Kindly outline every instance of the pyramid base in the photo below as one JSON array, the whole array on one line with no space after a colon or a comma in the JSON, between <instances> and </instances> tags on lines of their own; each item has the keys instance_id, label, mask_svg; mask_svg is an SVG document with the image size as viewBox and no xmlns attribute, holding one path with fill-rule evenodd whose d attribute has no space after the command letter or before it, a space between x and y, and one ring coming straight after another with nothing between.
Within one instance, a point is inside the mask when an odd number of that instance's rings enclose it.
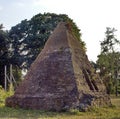
<instances>
[{"instance_id":1,"label":"pyramid base","mask_svg":"<svg viewBox=\"0 0 120 119\"><path fill-rule=\"evenodd\" d=\"M52 111L66 111L70 109L70 108L74 108L78 106L79 103L78 103L75 101L68 99L67 101L67 99L63 101L63 99L59 98L50 98L46 99L38 97L28 97L22 98L13 96L6 99L6 106L11 107L17 108L15 107L17 107L25 109L35 109L39 110ZM74 103L68 103L70 102L76 102Z\"/></svg>"},{"instance_id":2,"label":"pyramid base","mask_svg":"<svg viewBox=\"0 0 120 119\"><path fill-rule=\"evenodd\" d=\"M67 111L71 109L77 109L81 111L86 111L90 108L93 107L97 107L110 106L111 104L110 97L106 94L107 95L87 94L82 94L81 98L78 101L77 99L73 100L71 98L71 100L65 97L59 98L61 97L57 98L49 98L45 99L47 98L35 97L20 97L12 96L6 99L6 106L10 107L14 107L14 108L18 107L26 109L33 109L49 111Z\"/></svg>"}]
</instances>

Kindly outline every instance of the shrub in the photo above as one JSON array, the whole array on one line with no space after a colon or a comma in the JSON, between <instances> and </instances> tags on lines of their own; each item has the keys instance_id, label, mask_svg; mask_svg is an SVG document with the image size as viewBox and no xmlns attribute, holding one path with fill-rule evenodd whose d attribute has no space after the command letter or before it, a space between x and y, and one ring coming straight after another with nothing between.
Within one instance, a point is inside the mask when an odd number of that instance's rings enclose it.
<instances>
[{"instance_id":1,"label":"shrub","mask_svg":"<svg viewBox=\"0 0 120 119\"><path fill-rule=\"evenodd\" d=\"M0 87L0 105L4 105L5 101L6 98L12 95L13 95L14 91L13 92L12 87L11 85L8 91L5 91L2 87L1 85Z\"/></svg>"}]
</instances>

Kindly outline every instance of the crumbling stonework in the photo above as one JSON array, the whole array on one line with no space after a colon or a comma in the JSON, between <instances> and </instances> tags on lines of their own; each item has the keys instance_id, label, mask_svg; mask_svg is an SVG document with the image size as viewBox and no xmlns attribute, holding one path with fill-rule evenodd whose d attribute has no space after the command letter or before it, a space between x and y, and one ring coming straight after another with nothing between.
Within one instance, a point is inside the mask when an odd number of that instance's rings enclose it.
<instances>
[{"instance_id":1,"label":"crumbling stonework","mask_svg":"<svg viewBox=\"0 0 120 119\"><path fill-rule=\"evenodd\" d=\"M87 109L91 106L99 106L110 105L110 99L106 92L105 86L97 74L95 74L94 70L91 65L84 51L81 47L82 47L80 43L74 36L71 32L71 31L66 24L67 23L61 22L54 31L46 43L44 48L37 58L31 66L27 75L24 80L17 89L14 95L13 96L6 99L6 106L15 107L19 107L29 109L37 109L55 111L59 111L73 109L79 109L83 111Z\"/></svg>"}]
</instances>

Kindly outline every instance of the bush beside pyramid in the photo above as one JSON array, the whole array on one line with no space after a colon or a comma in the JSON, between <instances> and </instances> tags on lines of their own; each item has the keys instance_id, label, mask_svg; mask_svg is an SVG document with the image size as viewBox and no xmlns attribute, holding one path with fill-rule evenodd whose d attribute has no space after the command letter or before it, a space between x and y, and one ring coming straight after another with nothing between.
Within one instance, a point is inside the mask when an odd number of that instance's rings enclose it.
<instances>
[{"instance_id":1,"label":"bush beside pyramid","mask_svg":"<svg viewBox=\"0 0 120 119\"><path fill-rule=\"evenodd\" d=\"M44 48L31 66L27 75L20 85L16 90L14 95L13 96L6 99L6 106L13 107L19 107L27 109L39 109L41 110L60 111L72 109L76 109L85 110L92 106L99 106L110 105L110 99L108 95L106 94L106 90L104 85L102 81L97 74L95 74L94 70L91 65L80 43L73 34L68 24L64 22L60 22L46 43Z\"/></svg>"}]
</instances>

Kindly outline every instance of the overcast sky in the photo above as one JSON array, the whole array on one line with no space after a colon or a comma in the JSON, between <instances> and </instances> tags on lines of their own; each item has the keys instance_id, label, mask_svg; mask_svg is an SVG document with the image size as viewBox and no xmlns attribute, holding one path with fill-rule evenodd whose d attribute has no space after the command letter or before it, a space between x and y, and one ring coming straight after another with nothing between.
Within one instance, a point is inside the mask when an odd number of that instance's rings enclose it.
<instances>
[{"instance_id":1,"label":"overcast sky","mask_svg":"<svg viewBox=\"0 0 120 119\"><path fill-rule=\"evenodd\" d=\"M100 43L104 38L104 33L106 29L106 27L114 27L118 30L116 34L119 40L120 38L120 0L0 0L0 23L4 23L3 24L6 29L10 29L11 26L15 26L16 24L21 22L21 20L28 19L28 20L38 13L42 13L46 12L61 14L66 14L71 18L72 18L77 25L81 31L82 35L82 39L85 41L87 48L87 53L89 60L91 60L96 61L97 57L97 56L100 52Z\"/></svg>"}]
</instances>

